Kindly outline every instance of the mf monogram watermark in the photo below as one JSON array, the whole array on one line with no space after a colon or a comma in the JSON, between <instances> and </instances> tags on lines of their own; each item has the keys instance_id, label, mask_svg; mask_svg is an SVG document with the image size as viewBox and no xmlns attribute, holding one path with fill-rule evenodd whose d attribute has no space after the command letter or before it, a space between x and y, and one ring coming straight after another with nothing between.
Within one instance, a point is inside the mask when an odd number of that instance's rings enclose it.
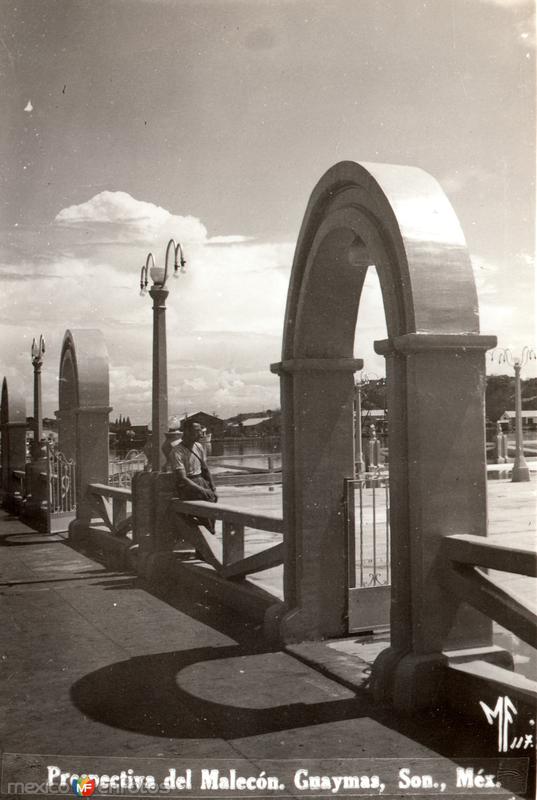
<instances>
[{"instance_id":1,"label":"mf monogram watermark","mask_svg":"<svg viewBox=\"0 0 537 800\"><path fill-rule=\"evenodd\" d=\"M509 725L513 723L514 719L513 714L517 715L517 710L508 696L499 696L495 707L492 709L482 701L479 701L489 724L492 725L497 718L498 732L498 752L508 752L508 741Z\"/></svg>"},{"instance_id":2,"label":"mf monogram watermark","mask_svg":"<svg viewBox=\"0 0 537 800\"><path fill-rule=\"evenodd\" d=\"M504 752L532 748L534 741L534 733L526 733L522 735L514 735L509 742L510 737L509 733L510 727L515 721L515 717L518 713L517 708L508 696L499 696L493 709L481 700L479 702L489 724L492 725L497 724L498 732L498 752ZM529 725L535 727L535 719L529 720Z\"/></svg>"}]
</instances>

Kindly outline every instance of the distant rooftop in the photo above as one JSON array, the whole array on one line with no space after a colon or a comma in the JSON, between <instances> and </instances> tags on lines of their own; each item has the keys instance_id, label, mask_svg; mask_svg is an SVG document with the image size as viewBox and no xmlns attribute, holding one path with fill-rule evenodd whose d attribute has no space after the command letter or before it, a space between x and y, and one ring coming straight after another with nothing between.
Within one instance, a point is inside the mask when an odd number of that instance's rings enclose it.
<instances>
[{"instance_id":1,"label":"distant rooftop","mask_svg":"<svg viewBox=\"0 0 537 800\"><path fill-rule=\"evenodd\" d=\"M522 410L521 414L522 418L530 419L537 418L537 410ZM514 419L516 416L516 412L512 410L506 410L501 417L503 419Z\"/></svg>"}]
</instances>

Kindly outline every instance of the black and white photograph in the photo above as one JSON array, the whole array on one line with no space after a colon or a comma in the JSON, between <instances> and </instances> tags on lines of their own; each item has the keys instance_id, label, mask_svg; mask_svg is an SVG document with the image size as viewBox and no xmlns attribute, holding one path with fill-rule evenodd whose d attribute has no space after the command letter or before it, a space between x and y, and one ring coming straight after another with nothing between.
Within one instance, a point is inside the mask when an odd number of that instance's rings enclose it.
<instances>
[{"instance_id":1,"label":"black and white photograph","mask_svg":"<svg viewBox=\"0 0 537 800\"><path fill-rule=\"evenodd\" d=\"M535 0L0 0L1 171L0 212L0 800L40 797L305 798L535 798L537 683L537 348L535 308L537 97Z\"/></svg>"}]
</instances>

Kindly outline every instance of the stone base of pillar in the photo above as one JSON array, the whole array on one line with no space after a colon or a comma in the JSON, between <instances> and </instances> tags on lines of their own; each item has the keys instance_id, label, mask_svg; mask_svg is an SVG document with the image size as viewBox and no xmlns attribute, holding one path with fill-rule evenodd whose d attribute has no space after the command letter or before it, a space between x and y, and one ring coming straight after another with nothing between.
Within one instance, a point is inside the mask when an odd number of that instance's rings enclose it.
<instances>
[{"instance_id":1,"label":"stone base of pillar","mask_svg":"<svg viewBox=\"0 0 537 800\"><path fill-rule=\"evenodd\" d=\"M393 684L393 704L396 710L403 713L413 713L420 710L437 707L441 697L442 681L448 661L445 655L436 653L423 655L409 654L403 657L396 666Z\"/></svg>"},{"instance_id":2,"label":"stone base of pillar","mask_svg":"<svg viewBox=\"0 0 537 800\"><path fill-rule=\"evenodd\" d=\"M139 576L149 583L156 584L161 587L168 581L173 581L173 560L169 551L155 551L146 554L138 560L137 568Z\"/></svg>"},{"instance_id":3,"label":"stone base of pillar","mask_svg":"<svg viewBox=\"0 0 537 800\"><path fill-rule=\"evenodd\" d=\"M277 645L283 644L282 639L282 622L288 611L286 607L283 603L279 602L268 608L264 616L263 629L263 633L264 637L270 644Z\"/></svg>"},{"instance_id":4,"label":"stone base of pillar","mask_svg":"<svg viewBox=\"0 0 537 800\"><path fill-rule=\"evenodd\" d=\"M530 477L529 468L526 466L521 466L513 465L511 482L530 482Z\"/></svg>"},{"instance_id":5,"label":"stone base of pillar","mask_svg":"<svg viewBox=\"0 0 537 800\"><path fill-rule=\"evenodd\" d=\"M320 637L314 627L311 620L307 619L303 609L297 608L287 611L281 620L280 627L280 638L283 644L297 643L306 640L312 640Z\"/></svg>"},{"instance_id":6,"label":"stone base of pillar","mask_svg":"<svg viewBox=\"0 0 537 800\"><path fill-rule=\"evenodd\" d=\"M510 670L514 668L512 654L500 647L492 646L468 648L431 654L404 654L392 648L386 649L378 656L373 665L369 686L376 703L392 704L397 711L407 714L426 709L433 709L443 703L442 695L446 671L450 664L459 664L471 661L483 661Z\"/></svg>"},{"instance_id":7,"label":"stone base of pillar","mask_svg":"<svg viewBox=\"0 0 537 800\"><path fill-rule=\"evenodd\" d=\"M393 690L394 678L397 666L407 654L390 647L381 652L376 658L372 667L369 685L369 689L373 696L375 703L382 704L391 704L393 701Z\"/></svg>"},{"instance_id":8,"label":"stone base of pillar","mask_svg":"<svg viewBox=\"0 0 537 800\"><path fill-rule=\"evenodd\" d=\"M23 498L20 492L6 492L3 497L2 502L2 506L5 510L14 515L19 515L22 506Z\"/></svg>"},{"instance_id":9,"label":"stone base of pillar","mask_svg":"<svg viewBox=\"0 0 537 800\"><path fill-rule=\"evenodd\" d=\"M47 533L47 513L46 502L38 499L34 500L32 496L27 496L22 502L20 512L21 521L42 533Z\"/></svg>"},{"instance_id":10,"label":"stone base of pillar","mask_svg":"<svg viewBox=\"0 0 537 800\"><path fill-rule=\"evenodd\" d=\"M76 546L85 544L88 538L89 532L89 520L74 519L69 525L68 530L68 540Z\"/></svg>"},{"instance_id":11,"label":"stone base of pillar","mask_svg":"<svg viewBox=\"0 0 537 800\"><path fill-rule=\"evenodd\" d=\"M347 631L345 622L342 621L340 627L333 626L329 631L323 625L323 621L309 610L302 608L294 608L286 612L280 622L280 641L284 644L298 643L304 641L318 641L331 638L338 638L346 635Z\"/></svg>"}]
</instances>

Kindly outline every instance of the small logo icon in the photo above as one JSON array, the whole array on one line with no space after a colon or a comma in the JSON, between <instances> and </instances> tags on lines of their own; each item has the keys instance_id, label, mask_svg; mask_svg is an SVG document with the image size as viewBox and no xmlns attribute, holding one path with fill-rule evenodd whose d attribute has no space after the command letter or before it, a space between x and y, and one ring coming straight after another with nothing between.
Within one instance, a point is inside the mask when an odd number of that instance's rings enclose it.
<instances>
[{"instance_id":1,"label":"small logo icon","mask_svg":"<svg viewBox=\"0 0 537 800\"><path fill-rule=\"evenodd\" d=\"M499 696L495 707L492 709L482 701L479 701L485 715L489 724L493 725L496 718L498 721L498 752L508 752L508 745L509 725L513 723L514 719L513 715L518 713L514 705L508 696Z\"/></svg>"},{"instance_id":2,"label":"small logo icon","mask_svg":"<svg viewBox=\"0 0 537 800\"><path fill-rule=\"evenodd\" d=\"M94 778L90 778L85 775L72 779L71 786L76 796L81 797L89 797L95 792L96 786L96 782Z\"/></svg>"}]
</instances>

